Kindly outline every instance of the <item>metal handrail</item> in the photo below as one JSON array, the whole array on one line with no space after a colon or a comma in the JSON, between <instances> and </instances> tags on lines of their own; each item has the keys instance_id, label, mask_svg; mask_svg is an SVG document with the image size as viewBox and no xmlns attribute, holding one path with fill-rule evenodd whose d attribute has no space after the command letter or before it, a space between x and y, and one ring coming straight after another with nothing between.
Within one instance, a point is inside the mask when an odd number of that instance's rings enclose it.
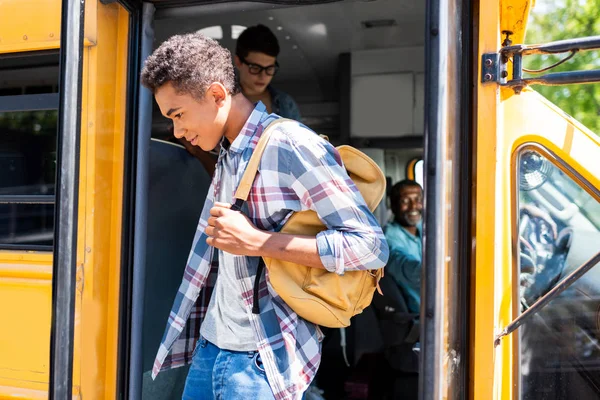
<instances>
[{"instance_id":1,"label":"metal handrail","mask_svg":"<svg viewBox=\"0 0 600 400\"><path fill-rule=\"evenodd\" d=\"M573 51L583 51L596 50L600 49L600 36L593 36L581 38L557 41L543 44L526 45L522 44L503 47L500 51L501 54L507 55L520 54L524 55L555 54L563 53Z\"/></svg>"}]
</instances>

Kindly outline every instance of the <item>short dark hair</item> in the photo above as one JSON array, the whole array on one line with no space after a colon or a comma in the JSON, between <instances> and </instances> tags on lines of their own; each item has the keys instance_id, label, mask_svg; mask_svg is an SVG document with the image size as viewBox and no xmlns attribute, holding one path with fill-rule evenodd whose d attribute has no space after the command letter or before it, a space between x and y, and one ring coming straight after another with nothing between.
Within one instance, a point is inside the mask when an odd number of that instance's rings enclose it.
<instances>
[{"instance_id":1,"label":"short dark hair","mask_svg":"<svg viewBox=\"0 0 600 400\"><path fill-rule=\"evenodd\" d=\"M141 83L155 93L158 88L169 82L173 85L177 92L189 94L198 99L202 98L210 85L215 82L219 82L224 85L228 92L234 95L241 91L235 73L230 52L213 39L198 32L172 36L160 45L146 61L141 73Z\"/></svg>"},{"instance_id":2,"label":"short dark hair","mask_svg":"<svg viewBox=\"0 0 600 400\"><path fill-rule=\"evenodd\" d=\"M395 210L400 200L400 193L404 188L409 187L418 187L422 190L421 185L417 182L413 180L406 179L395 183L390 192L390 198L391 206L392 210Z\"/></svg>"},{"instance_id":3,"label":"short dark hair","mask_svg":"<svg viewBox=\"0 0 600 400\"><path fill-rule=\"evenodd\" d=\"M260 52L276 58L280 51L278 40L271 30L267 27L261 24L255 26L249 27L241 33L237 40L236 47L236 55L242 59L248 56L249 52Z\"/></svg>"}]
</instances>

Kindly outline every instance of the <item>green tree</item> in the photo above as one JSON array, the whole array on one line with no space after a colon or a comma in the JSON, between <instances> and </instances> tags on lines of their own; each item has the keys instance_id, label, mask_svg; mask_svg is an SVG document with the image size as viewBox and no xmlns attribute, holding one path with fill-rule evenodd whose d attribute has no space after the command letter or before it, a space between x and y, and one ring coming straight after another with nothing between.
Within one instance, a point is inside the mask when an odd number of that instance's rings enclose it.
<instances>
[{"instance_id":1,"label":"green tree","mask_svg":"<svg viewBox=\"0 0 600 400\"><path fill-rule=\"evenodd\" d=\"M600 35L600 0L537 0L529 20L526 37L526 42L530 44ZM600 83L593 84L556 86L545 86L537 85L533 88L600 136ZM576 54L573 58L548 72L553 72L600 69L600 51L588 51ZM524 60L525 67L534 70L546 67L569 55L565 53L560 55L527 56Z\"/></svg>"}]
</instances>

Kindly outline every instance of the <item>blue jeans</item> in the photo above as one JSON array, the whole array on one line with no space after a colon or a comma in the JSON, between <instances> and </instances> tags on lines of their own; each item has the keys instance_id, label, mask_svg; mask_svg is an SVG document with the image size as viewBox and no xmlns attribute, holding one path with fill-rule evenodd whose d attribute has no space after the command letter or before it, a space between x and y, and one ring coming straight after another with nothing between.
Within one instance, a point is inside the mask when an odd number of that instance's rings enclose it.
<instances>
[{"instance_id":1,"label":"blue jeans","mask_svg":"<svg viewBox=\"0 0 600 400\"><path fill-rule=\"evenodd\" d=\"M275 399L268 383L262 362L258 351L242 352L224 350L219 348L201 337L196 347L186 381L182 399L187 400L219 400L252 399L256 400Z\"/></svg>"}]
</instances>

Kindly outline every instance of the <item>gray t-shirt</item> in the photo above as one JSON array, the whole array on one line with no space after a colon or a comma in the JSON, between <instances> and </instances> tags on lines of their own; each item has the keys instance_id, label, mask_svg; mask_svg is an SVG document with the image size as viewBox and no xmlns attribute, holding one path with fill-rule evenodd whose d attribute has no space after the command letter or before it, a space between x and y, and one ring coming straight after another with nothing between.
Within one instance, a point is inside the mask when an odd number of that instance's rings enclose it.
<instances>
[{"instance_id":1,"label":"gray t-shirt","mask_svg":"<svg viewBox=\"0 0 600 400\"><path fill-rule=\"evenodd\" d=\"M233 257L230 253L215 249L218 253L219 261L218 275L207 311L201 326L200 333L207 340L222 349L237 351L250 351L257 350L256 340L250 322L247 309L242 297L240 284L236 276ZM217 195L217 201L232 204L233 178L235 174L234 164L227 152L223 159L219 193ZM253 283L256 273L256 263L248 263L249 273Z\"/></svg>"}]
</instances>

